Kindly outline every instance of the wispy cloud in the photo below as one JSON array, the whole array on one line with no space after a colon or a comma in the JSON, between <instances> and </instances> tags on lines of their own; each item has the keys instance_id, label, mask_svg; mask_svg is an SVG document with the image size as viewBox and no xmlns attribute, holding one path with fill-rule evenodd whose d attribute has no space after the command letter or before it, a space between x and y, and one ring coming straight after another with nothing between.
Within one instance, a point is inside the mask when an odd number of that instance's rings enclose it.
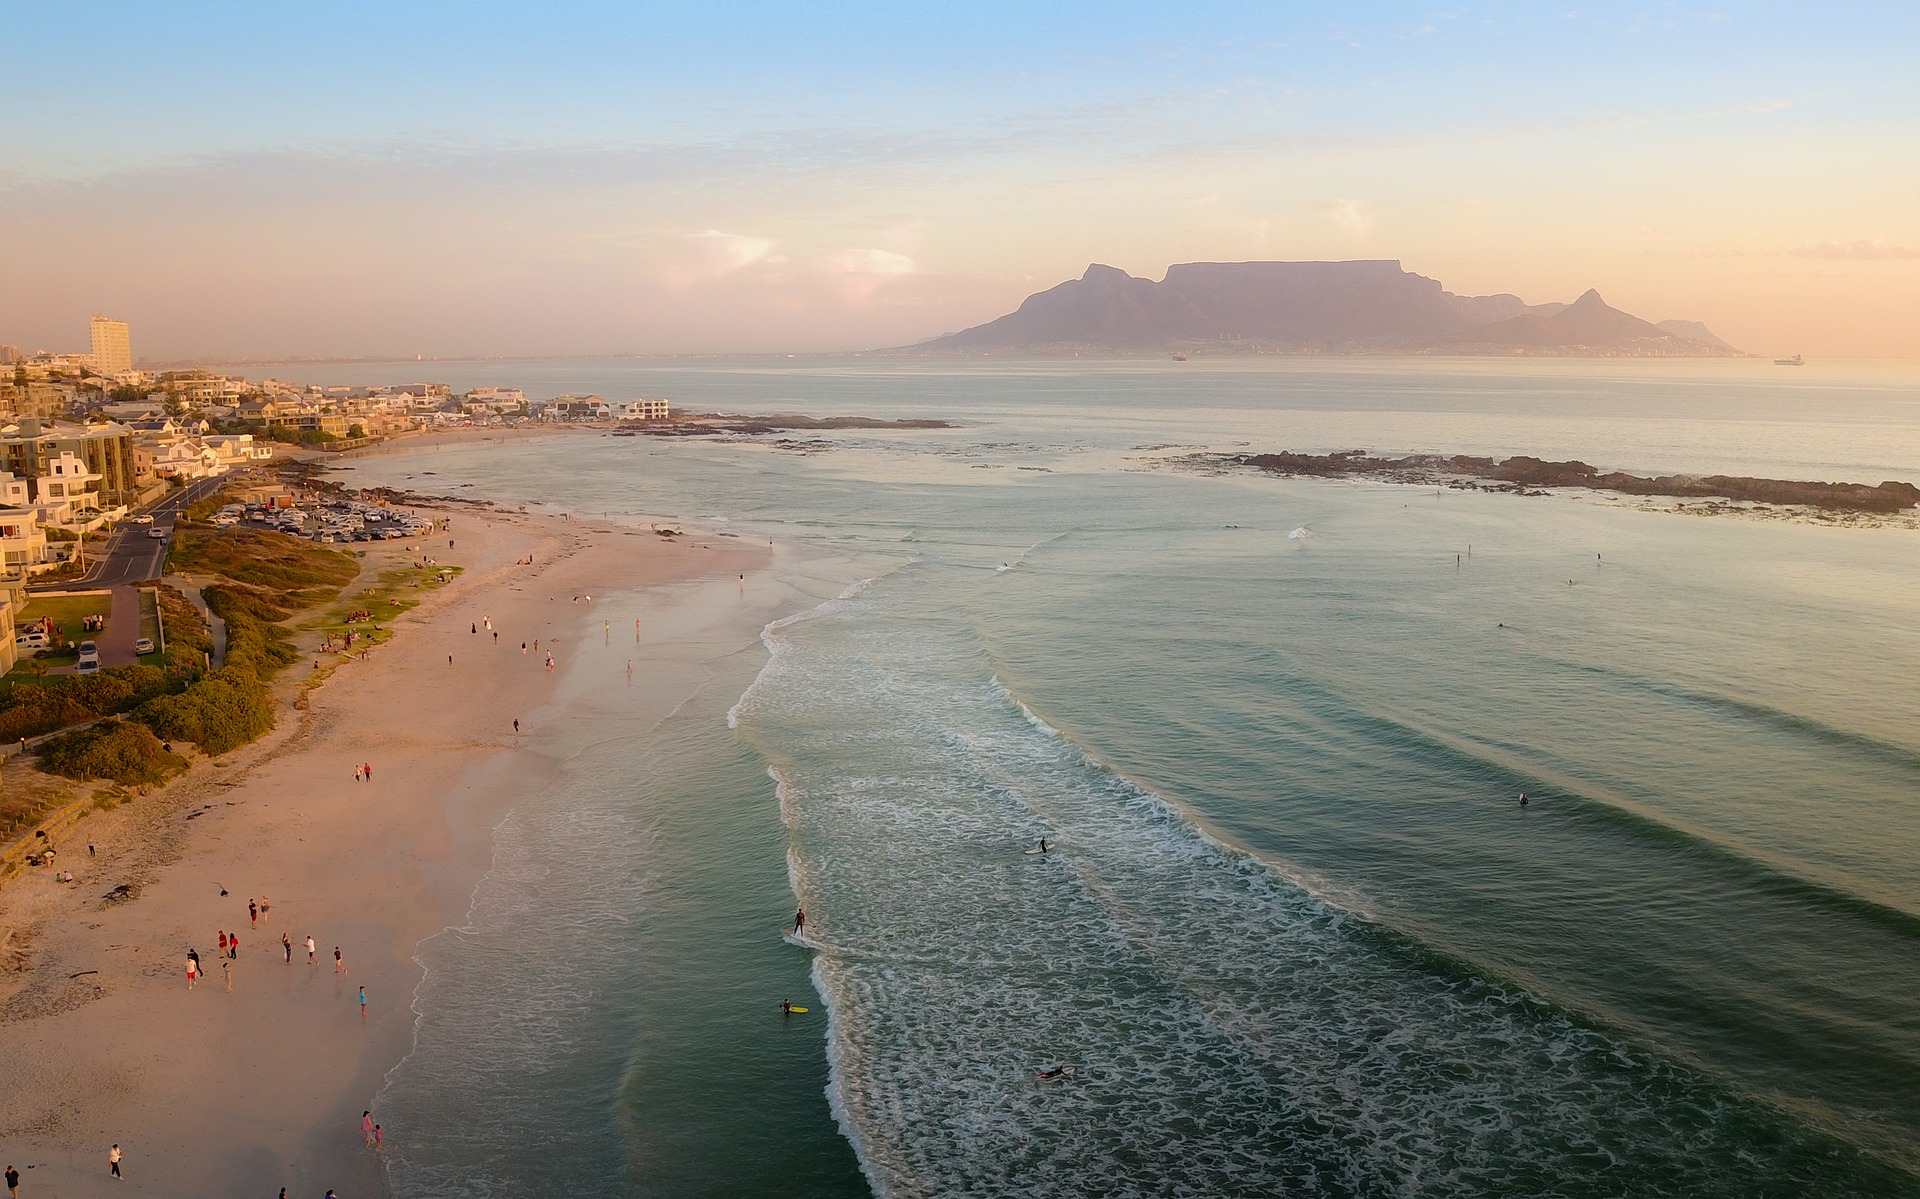
<instances>
[{"instance_id":1,"label":"wispy cloud","mask_svg":"<svg viewBox=\"0 0 1920 1199\"><path fill-rule=\"evenodd\" d=\"M1882 239L1845 242L1831 241L1794 249L1790 252L1793 256L1837 260L1893 260L1920 259L1920 250L1888 244Z\"/></svg>"},{"instance_id":2,"label":"wispy cloud","mask_svg":"<svg viewBox=\"0 0 1920 1199\"><path fill-rule=\"evenodd\" d=\"M768 238L741 235L710 229L685 238L681 252L670 257L660 272L660 283L669 290L682 291L704 282L730 275L762 262L783 261L772 254L777 243Z\"/></svg>"}]
</instances>

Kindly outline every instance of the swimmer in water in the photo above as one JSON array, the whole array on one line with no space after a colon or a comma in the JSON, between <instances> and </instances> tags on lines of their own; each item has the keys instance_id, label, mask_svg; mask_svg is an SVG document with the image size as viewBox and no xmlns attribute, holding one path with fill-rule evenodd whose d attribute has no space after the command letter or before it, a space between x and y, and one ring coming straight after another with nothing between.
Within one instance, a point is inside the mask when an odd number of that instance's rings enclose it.
<instances>
[{"instance_id":1,"label":"swimmer in water","mask_svg":"<svg viewBox=\"0 0 1920 1199\"><path fill-rule=\"evenodd\" d=\"M1527 795L1524 792L1519 795L1519 806L1526 807L1529 802Z\"/></svg>"}]
</instances>

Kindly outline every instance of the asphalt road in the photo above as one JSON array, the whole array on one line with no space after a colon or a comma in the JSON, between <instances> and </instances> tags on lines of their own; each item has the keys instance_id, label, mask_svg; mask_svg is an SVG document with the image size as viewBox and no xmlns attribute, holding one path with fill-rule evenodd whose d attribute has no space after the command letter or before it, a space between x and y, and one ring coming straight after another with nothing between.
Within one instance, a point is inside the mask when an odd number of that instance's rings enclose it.
<instances>
[{"instance_id":1,"label":"asphalt road","mask_svg":"<svg viewBox=\"0 0 1920 1199\"><path fill-rule=\"evenodd\" d=\"M89 567L82 578L27 588L31 592L56 592L107 588L160 577L164 571L165 556L175 522L184 507L210 495L232 479L228 476L197 480L144 511L154 517L153 524L122 523L104 543L90 543L85 547ZM160 530L165 537L158 539L149 536L151 531Z\"/></svg>"}]
</instances>

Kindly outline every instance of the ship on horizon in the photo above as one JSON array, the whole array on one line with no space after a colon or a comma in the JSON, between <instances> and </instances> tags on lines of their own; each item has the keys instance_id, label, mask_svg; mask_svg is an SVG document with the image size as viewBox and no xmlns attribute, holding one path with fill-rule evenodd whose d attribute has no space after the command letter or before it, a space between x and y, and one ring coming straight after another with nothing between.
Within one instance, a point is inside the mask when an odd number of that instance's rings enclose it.
<instances>
[{"instance_id":1,"label":"ship on horizon","mask_svg":"<svg viewBox=\"0 0 1920 1199\"><path fill-rule=\"evenodd\" d=\"M1776 366L1804 366L1804 359L1802 355L1797 354L1789 358L1780 358L1773 360Z\"/></svg>"}]
</instances>

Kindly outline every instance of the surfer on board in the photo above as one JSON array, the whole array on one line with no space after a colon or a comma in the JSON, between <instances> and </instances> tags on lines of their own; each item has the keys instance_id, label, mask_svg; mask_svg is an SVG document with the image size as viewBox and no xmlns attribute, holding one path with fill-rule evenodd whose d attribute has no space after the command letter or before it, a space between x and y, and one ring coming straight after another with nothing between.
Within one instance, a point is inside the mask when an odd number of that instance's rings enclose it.
<instances>
[{"instance_id":1,"label":"surfer on board","mask_svg":"<svg viewBox=\"0 0 1920 1199\"><path fill-rule=\"evenodd\" d=\"M794 918L794 924L793 935L797 937L802 935L806 918L804 908L797 908Z\"/></svg>"}]
</instances>

